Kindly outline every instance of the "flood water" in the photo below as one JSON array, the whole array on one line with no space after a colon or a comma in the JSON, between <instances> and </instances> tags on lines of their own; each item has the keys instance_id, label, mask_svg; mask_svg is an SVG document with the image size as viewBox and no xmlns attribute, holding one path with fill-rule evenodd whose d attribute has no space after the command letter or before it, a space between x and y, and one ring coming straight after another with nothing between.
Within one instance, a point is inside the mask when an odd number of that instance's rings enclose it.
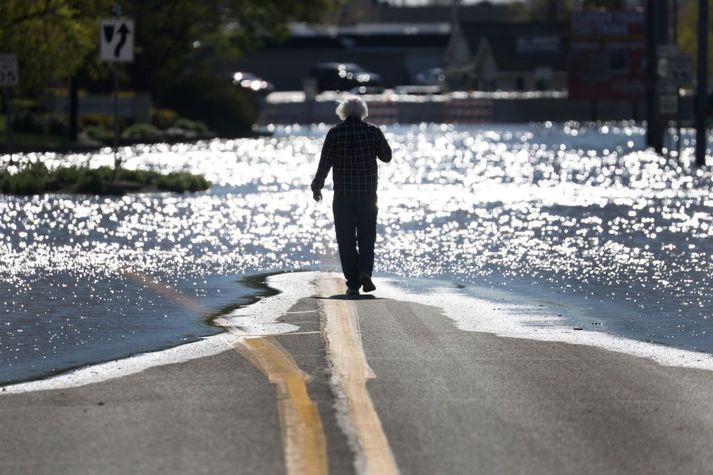
<instances>
[{"instance_id":1,"label":"flood water","mask_svg":"<svg viewBox=\"0 0 713 475\"><path fill-rule=\"evenodd\" d=\"M558 302L567 325L592 325L591 329L713 353L713 200L711 171L692 168L692 131L686 132L682 159L662 158L644 150L644 130L634 124L569 124L478 125L474 126L422 125L384 127L394 152L393 163L380 165L378 273L402 278L438 279L503 290L531 300ZM324 203L314 204L309 189L326 126L276 128L273 138L218 140L189 145L139 146L123 149L127 168L192 171L205 174L215 185L207 192L192 194L153 193L118 197L75 196L54 194L32 197L0 196L0 383L36 377L76 366L170 346L219 331L205 323L210 316L247 301L256 290L243 278L263 273L308 269L338 269L327 189ZM97 166L114 163L108 150L97 154L13 156L14 160Z\"/></svg>"}]
</instances>

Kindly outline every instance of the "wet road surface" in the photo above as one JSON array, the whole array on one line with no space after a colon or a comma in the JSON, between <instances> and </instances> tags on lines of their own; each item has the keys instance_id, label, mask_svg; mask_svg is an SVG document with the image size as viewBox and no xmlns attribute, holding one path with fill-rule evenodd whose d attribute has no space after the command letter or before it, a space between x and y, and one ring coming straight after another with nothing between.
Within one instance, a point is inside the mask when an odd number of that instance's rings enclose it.
<instances>
[{"instance_id":1,"label":"wet road surface","mask_svg":"<svg viewBox=\"0 0 713 475\"><path fill-rule=\"evenodd\" d=\"M280 320L300 326L300 331L273 336L241 337L217 355L149 369L137 374L81 387L0 395L0 470L4 473L290 473L497 473L703 473L713 464L713 379L709 371L664 367L652 361L585 346L507 338L459 330L436 308L376 297L347 300L340 296L341 286L332 275L322 274L317 285L318 295L304 296Z\"/></svg>"}]
</instances>

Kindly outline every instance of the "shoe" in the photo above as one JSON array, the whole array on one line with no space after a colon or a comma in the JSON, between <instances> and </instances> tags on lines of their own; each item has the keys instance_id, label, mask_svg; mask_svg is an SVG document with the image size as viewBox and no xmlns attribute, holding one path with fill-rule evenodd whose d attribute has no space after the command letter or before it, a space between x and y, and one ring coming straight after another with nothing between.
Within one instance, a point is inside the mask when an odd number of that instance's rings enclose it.
<instances>
[{"instance_id":1,"label":"shoe","mask_svg":"<svg viewBox=\"0 0 713 475\"><path fill-rule=\"evenodd\" d=\"M366 292L371 292L375 290L376 288L370 276L363 274L360 278L360 282L362 286L363 291Z\"/></svg>"},{"instance_id":2,"label":"shoe","mask_svg":"<svg viewBox=\"0 0 713 475\"><path fill-rule=\"evenodd\" d=\"M356 296L360 295L359 289L356 289L348 288L346 292L346 295L349 296Z\"/></svg>"}]
</instances>

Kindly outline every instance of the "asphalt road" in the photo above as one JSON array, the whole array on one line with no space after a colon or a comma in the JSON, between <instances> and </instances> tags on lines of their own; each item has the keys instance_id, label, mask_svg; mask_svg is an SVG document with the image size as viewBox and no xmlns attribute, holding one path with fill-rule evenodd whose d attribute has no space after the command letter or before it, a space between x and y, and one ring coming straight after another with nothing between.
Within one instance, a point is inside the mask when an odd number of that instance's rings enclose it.
<instances>
[{"instance_id":1,"label":"asphalt road","mask_svg":"<svg viewBox=\"0 0 713 475\"><path fill-rule=\"evenodd\" d=\"M0 395L0 473L235 473L256 474L295 473L386 473L425 474L522 473L711 473L713 463L713 374L707 371L665 367L648 360L590 347L506 338L458 330L437 308L375 297L348 301L336 295L340 286L326 277L319 286L321 295L301 299L282 319L300 326L300 333L250 339L217 355L154 368L130 376L75 388Z\"/></svg>"}]
</instances>

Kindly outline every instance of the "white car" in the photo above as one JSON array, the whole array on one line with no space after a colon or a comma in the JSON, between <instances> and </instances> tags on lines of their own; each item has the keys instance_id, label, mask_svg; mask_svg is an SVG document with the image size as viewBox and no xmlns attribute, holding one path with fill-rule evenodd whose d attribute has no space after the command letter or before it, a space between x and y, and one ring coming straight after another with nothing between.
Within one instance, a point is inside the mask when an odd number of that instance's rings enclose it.
<instances>
[{"instance_id":1,"label":"white car","mask_svg":"<svg viewBox=\"0 0 713 475\"><path fill-rule=\"evenodd\" d=\"M259 95L266 94L274 91L274 88L273 84L248 72L236 72L232 74L232 81L235 86L239 87L248 92Z\"/></svg>"}]
</instances>

